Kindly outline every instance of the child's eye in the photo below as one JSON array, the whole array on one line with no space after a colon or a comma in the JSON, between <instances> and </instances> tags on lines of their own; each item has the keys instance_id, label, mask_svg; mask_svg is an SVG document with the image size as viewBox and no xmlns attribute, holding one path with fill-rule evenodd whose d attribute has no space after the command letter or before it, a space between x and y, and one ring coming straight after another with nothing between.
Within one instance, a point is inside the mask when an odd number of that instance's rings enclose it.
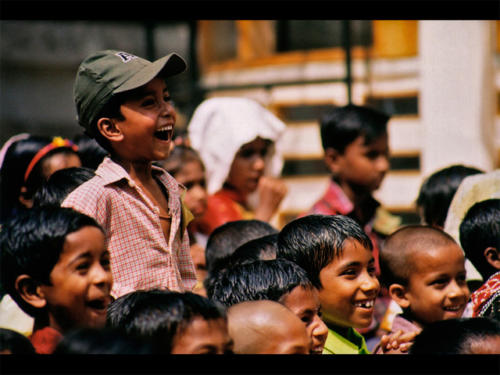
<instances>
[{"instance_id":1,"label":"child's eye","mask_svg":"<svg viewBox=\"0 0 500 375\"><path fill-rule=\"evenodd\" d=\"M192 182L186 182L188 183L184 183L184 185L188 191L189 190L194 186L194 183Z\"/></svg>"},{"instance_id":2,"label":"child's eye","mask_svg":"<svg viewBox=\"0 0 500 375\"><path fill-rule=\"evenodd\" d=\"M307 315L302 317L301 316L301 320L305 323L306 323L306 327L307 326L312 322L312 320L311 316Z\"/></svg>"},{"instance_id":3,"label":"child's eye","mask_svg":"<svg viewBox=\"0 0 500 375\"><path fill-rule=\"evenodd\" d=\"M351 276L355 276L357 273L355 269L346 269L348 270L344 270L341 274L342 275Z\"/></svg>"},{"instance_id":4,"label":"child's eye","mask_svg":"<svg viewBox=\"0 0 500 375\"><path fill-rule=\"evenodd\" d=\"M319 318L320 317L321 319L322 315L323 315L321 310L318 310L317 314Z\"/></svg>"},{"instance_id":5,"label":"child's eye","mask_svg":"<svg viewBox=\"0 0 500 375\"><path fill-rule=\"evenodd\" d=\"M432 281L432 285L443 286L447 284L448 280L443 278L444 279L438 279L433 282Z\"/></svg>"},{"instance_id":6,"label":"child's eye","mask_svg":"<svg viewBox=\"0 0 500 375\"><path fill-rule=\"evenodd\" d=\"M142 102L142 106L145 107L151 106L155 104L155 103L154 99L146 99Z\"/></svg>"},{"instance_id":7,"label":"child's eye","mask_svg":"<svg viewBox=\"0 0 500 375\"><path fill-rule=\"evenodd\" d=\"M251 158L254 154L254 150L250 149L248 150L242 150L240 153L240 157L247 159Z\"/></svg>"},{"instance_id":8,"label":"child's eye","mask_svg":"<svg viewBox=\"0 0 500 375\"><path fill-rule=\"evenodd\" d=\"M173 102L170 96L169 95L165 95L163 99L165 102L171 102L172 106L173 104Z\"/></svg>"},{"instance_id":9,"label":"child's eye","mask_svg":"<svg viewBox=\"0 0 500 375\"><path fill-rule=\"evenodd\" d=\"M90 263L86 262L82 263L81 263L76 266L76 268L79 272L80 271L88 270L90 266Z\"/></svg>"},{"instance_id":10,"label":"child's eye","mask_svg":"<svg viewBox=\"0 0 500 375\"><path fill-rule=\"evenodd\" d=\"M108 269L110 268L110 261L109 257L105 257L107 258L103 258L100 263L103 268Z\"/></svg>"}]
</instances>

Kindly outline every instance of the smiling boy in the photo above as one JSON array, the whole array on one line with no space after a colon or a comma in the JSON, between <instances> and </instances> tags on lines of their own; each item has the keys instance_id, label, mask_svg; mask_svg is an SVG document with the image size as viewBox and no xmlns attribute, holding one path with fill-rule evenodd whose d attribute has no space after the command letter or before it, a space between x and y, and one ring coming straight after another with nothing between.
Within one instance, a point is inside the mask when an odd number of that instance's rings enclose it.
<instances>
[{"instance_id":1,"label":"smiling boy","mask_svg":"<svg viewBox=\"0 0 500 375\"><path fill-rule=\"evenodd\" d=\"M353 328L364 328L370 326L374 312L374 305L380 286L376 276L371 241L358 224L351 218L341 215L309 215L290 222L279 232L277 257L286 258L296 263L306 271L311 282L319 291L319 298L322 309L322 318L328 327L328 333L323 354L369 354L364 338Z\"/></svg>"},{"instance_id":2,"label":"smiling boy","mask_svg":"<svg viewBox=\"0 0 500 375\"><path fill-rule=\"evenodd\" d=\"M107 308L111 300L112 277L110 267L109 254L105 247L104 234L101 228L92 218L67 208L48 207L42 209L34 208L8 222L1 229L1 270L2 284L10 295L23 311L34 317L33 333L30 338L37 352L41 354L50 354L62 335L75 328L84 327L102 328L106 320Z\"/></svg>"},{"instance_id":3,"label":"smiling boy","mask_svg":"<svg viewBox=\"0 0 500 375\"><path fill-rule=\"evenodd\" d=\"M105 230L107 246L110 252L113 275L115 282L112 293L115 298L138 289L166 288L177 291L192 290L196 282L196 275L189 248L189 242L186 227L192 215L181 204L180 196L185 189L163 169L152 165L153 161L166 159L169 155L176 116L164 78L183 72L187 68L184 60L174 53L152 62L125 52L105 50L93 54L85 59L79 67L74 86L74 96L80 125L85 128L85 132L94 139L110 153L96 170L96 176L79 187L66 198L62 205L73 208L95 218Z\"/></svg>"},{"instance_id":4,"label":"smiling boy","mask_svg":"<svg viewBox=\"0 0 500 375\"><path fill-rule=\"evenodd\" d=\"M465 258L462 250L452 237L440 230L429 226L417 225L410 225L402 228L389 236L381 252L382 279L388 290L391 297L402 309L403 313L395 317L392 328L393 331L401 330L405 332L419 332L427 325L436 321L459 318L462 316L469 298L469 291L466 281Z\"/></svg>"}]
</instances>

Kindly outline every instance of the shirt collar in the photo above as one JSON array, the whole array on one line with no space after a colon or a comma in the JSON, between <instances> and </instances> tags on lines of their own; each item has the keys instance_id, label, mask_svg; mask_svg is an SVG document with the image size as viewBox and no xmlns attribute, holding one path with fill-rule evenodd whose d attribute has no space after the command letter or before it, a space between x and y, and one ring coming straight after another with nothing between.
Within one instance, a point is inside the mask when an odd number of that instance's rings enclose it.
<instances>
[{"instance_id":1,"label":"shirt collar","mask_svg":"<svg viewBox=\"0 0 500 375\"><path fill-rule=\"evenodd\" d=\"M349 327L348 338L346 338L341 335L333 330L329 328L328 333L327 339L325 343L324 351L328 353L339 354L361 354L359 353L367 354L369 353L363 340L363 337L358 333L351 327Z\"/></svg>"},{"instance_id":2,"label":"shirt collar","mask_svg":"<svg viewBox=\"0 0 500 375\"><path fill-rule=\"evenodd\" d=\"M103 161L99 166L95 173L97 175L103 179L104 185L112 184L124 179L128 181L132 181L131 177L123 167L119 164L115 162L109 157L105 157ZM173 179L165 170L158 166L152 165L152 173L159 176L160 179ZM176 183L180 188L181 190L185 190L182 184Z\"/></svg>"}]
</instances>

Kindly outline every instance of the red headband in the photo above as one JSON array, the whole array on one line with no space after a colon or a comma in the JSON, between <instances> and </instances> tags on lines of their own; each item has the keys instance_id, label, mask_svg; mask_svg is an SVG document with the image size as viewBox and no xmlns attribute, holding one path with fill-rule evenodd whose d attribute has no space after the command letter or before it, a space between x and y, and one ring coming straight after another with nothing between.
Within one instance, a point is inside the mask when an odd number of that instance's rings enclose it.
<instances>
[{"instance_id":1,"label":"red headband","mask_svg":"<svg viewBox=\"0 0 500 375\"><path fill-rule=\"evenodd\" d=\"M69 148L76 152L78 151L78 147L74 143L67 139L63 139L62 137L54 137L51 143L45 146L37 152L29 164L26 170L24 177L25 184L30 174L37 163L45 156L51 151L55 149L64 147Z\"/></svg>"}]
</instances>

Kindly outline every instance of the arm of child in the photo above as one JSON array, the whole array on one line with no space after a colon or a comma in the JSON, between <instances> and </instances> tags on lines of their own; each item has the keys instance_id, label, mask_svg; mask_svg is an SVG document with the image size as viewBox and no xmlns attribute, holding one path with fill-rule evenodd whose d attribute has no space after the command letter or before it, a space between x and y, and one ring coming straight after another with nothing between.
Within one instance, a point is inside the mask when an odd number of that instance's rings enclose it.
<instances>
[{"instance_id":1,"label":"arm of child","mask_svg":"<svg viewBox=\"0 0 500 375\"><path fill-rule=\"evenodd\" d=\"M265 221L269 221L276 211L287 192L287 187L283 180L267 176L264 176L260 178L258 185L259 202L255 212L255 219Z\"/></svg>"},{"instance_id":2,"label":"arm of child","mask_svg":"<svg viewBox=\"0 0 500 375\"><path fill-rule=\"evenodd\" d=\"M383 335L379 343L374 350L374 354L407 354L408 351L413 343L414 338L417 336L418 332L409 332L404 334L402 330L398 330L397 332L386 335Z\"/></svg>"}]
</instances>

